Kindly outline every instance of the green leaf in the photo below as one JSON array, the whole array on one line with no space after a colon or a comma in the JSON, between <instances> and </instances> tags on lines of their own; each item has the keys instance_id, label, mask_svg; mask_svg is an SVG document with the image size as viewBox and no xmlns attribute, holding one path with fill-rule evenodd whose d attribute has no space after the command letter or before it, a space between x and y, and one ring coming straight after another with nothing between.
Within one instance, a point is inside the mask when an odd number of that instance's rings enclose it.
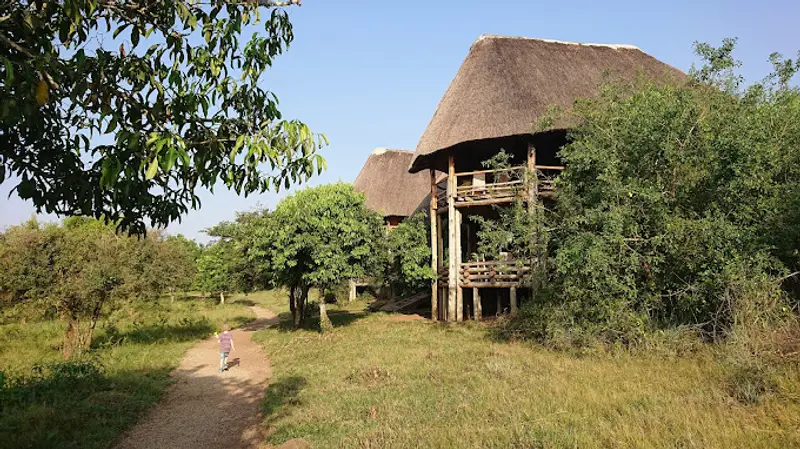
<instances>
[{"instance_id":1,"label":"green leaf","mask_svg":"<svg viewBox=\"0 0 800 449\"><path fill-rule=\"evenodd\" d=\"M12 84L14 80L14 70L13 65L10 60L4 58L4 63L6 75L6 84Z\"/></svg>"},{"instance_id":2,"label":"green leaf","mask_svg":"<svg viewBox=\"0 0 800 449\"><path fill-rule=\"evenodd\" d=\"M111 133L116 129L117 125L117 117L113 115L105 131L107 134Z\"/></svg>"},{"instance_id":3,"label":"green leaf","mask_svg":"<svg viewBox=\"0 0 800 449\"><path fill-rule=\"evenodd\" d=\"M154 157L149 166L147 170L145 175L148 180L152 179L156 174L158 170L158 158Z\"/></svg>"}]
</instances>

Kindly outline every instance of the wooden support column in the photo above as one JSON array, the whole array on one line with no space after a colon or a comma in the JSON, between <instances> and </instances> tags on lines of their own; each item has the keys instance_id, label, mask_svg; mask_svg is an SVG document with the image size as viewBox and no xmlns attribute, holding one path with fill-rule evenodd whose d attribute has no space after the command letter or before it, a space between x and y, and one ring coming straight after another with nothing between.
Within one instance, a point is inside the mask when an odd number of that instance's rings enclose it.
<instances>
[{"instance_id":1,"label":"wooden support column","mask_svg":"<svg viewBox=\"0 0 800 449\"><path fill-rule=\"evenodd\" d=\"M431 257L431 267L435 275L431 290L431 318L434 322L438 320L438 262L439 248L438 250L439 233L437 215L437 210L438 206L437 201L438 195L436 181L436 170L431 167L430 172L431 187L429 216L430 222L431 248L432 259Z\"/></svg>"},{"instance_id":2,"label":"wooden support column","mask_svg":"<svg viewBox=\"0 0 800 449\"><path fill-rule=\"evenodd\" d=\"M357 295L357 285L355 281L356 280L351 279L350 281L349 279L349 294L348 301L352 301L356 299Z\"/></svg>"},{"instance_id":3,"label":"wooden support column","mask_svg":"<svg viewBox=\"0 0 800 449\"><path fill-rule=\"evenodd\" d=\"M456 279L456 321L460 322L465 320L464 304L463 299L463 289L461 286L461 278L460 271L462 259L461 229L462 221L462 214L460 210L456 209L455 213L456 215L456 227L457 231L456 236L456 267L458 267L458 271Z\"/></svg>"},{"instance_id":4,"label":"wooden support column","mask_svg":"<svg viewBox=\"0 0 800 449\"><path fill-rule=\"evenodd\" d=\"M482 319L482 307L480 295L479 288L473 288L473 300L474 320L479 321Z\"/></svg>"},{"instance_id":5,"label":"wooden support column","mask_svg":"<svg viewBox=\"0 0 800 449\"><path fill-rule=\"evenodd\" d=\"M436 216L437 226L437 264L438 262L437 270L437 283L439 287L439 292L438 299L440 320L447 321L447 305L448 295L446 285L438 283L438 277L439 269L445 266L444 247L444 238L442 214L438 214L438 198L437 201L437 212Z\"/></svg>"},{"instance_id":6,"label":"wooden support column","mask_svg":"<svg viewBox=\"0 0 800 449\"><path fill-rule=\"evenodd\" d=\"M528 147L527 167L528 177L527 187L528 205L528 213L535 216L537 212L538 192L538 174L536 168L536 151L532 142L529 142ZM530 274L528 275L532 277L530 284L532 296L536 296L541 276L541 273L536 269L541 267L539 254L533 254L530 263ZM536 249L538 243L538 228L531 236L531 246ZM538 227L538 217L534 217L536 221Z\"/></svg>"},{"instance_id":7,"label":"wooden support column","mask_svg":"<svg viewBox=\"0 0 800 449\"><path fill-rule=\"evenodd\" d=\"M458 243L460 237L457 222L455 203L456 188L455 163L453 155L449 155L448 162L448 180L447 189L448 211L448 236L449 258L448 299L448 321L456 321L457 311L457 299L458 273L459 268L457 263Z\"/></svg>"},{"instance_id":8,"label":"wooden support column","mask_svg":"<svg viewBox=\"0 0 800 449\"><path fill-rule=\"evenodd\" d=\"M517 313L518 308L517 297L517 288L515 287L511 287L510 290L510 311L512 315Z\"/></svg>"},{"instance_id":9,"label":"wooden support column","mask_svg":"<svg viewBox=\"0 0 800 449\"><path fill-rule=\"evenodd\" d=\"M502 306L501 297L498 291L496 290L495 289L496 299L496 315L498 316L502 315L503 309L502 311Z\"/></svg>"}]
</instances>

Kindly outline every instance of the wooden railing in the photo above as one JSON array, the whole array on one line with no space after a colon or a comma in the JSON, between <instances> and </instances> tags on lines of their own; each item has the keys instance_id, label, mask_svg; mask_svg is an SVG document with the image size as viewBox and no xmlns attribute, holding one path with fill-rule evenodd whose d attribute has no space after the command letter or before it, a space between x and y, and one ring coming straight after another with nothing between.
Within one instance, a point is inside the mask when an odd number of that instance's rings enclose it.
<instances>
[{"instance_id":1,"label":"wooden railing","mask_svg":"<svg viewBox=\"0 0 800 449\"><path fill-rule=\"evenodd\" d=\"M456 173L456 184L455 199L456 207L475 206L510 202L521 195L525 196L525 166L517 166L512 168L493 170L484 170ZM552 195L554 179L564 170L564 166L552 166L536 165L538 194L545 196ZM447 208L447 179L437 184L437 203L440 210Z\"/></svg>"},{"instance_id":2,"label":"wooden railing","mask_svg":"<svg viewBox=\"0 0 800 449\"><path fill-rule=\"evenodd\" d=\"M518 287L523 284L525 276L530 270L530 266L520 261L485 261L483 262L469 262L461 264L459 272L459 282L462 287L473 288L482 288L493 287L497 288L510 287Z\"/></svg>"}]
</instances>

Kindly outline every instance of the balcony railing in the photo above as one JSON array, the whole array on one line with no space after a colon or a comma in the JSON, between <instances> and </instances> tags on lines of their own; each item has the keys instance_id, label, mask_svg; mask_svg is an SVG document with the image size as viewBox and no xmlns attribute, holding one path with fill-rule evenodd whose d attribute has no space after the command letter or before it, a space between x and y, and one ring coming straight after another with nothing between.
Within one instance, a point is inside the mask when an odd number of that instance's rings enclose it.
<instances>
[{"instance_id":1,"label":"balcony railing","mask_svg":"<svg viewBox=\"0 0 800 449\"><path fill-rule=\"evenodd\" d=\"M461 207L474 206L512 202L516 198L520 196L525 197L525 166L519 166L506 169L490 170L483 170L468 172L456 173L455 207ZM551 196L553 192L553 180L564 170L564 166L536 166L537 180L536 188L539 195L544 196ZM447 207L447 178L437 185L437 197L439 210Z\"/></svg>"},{"instance_id":2,"label":"balcony railing","mask_svg":"<svg viewBox=\"0 0 800 449\"><path fill-rule=\"evenodd\" d=\"M530 266L520 261L485 261L483 262L472 262L462 263L460 267L459 280L460 285L464 287L471 288L494 287L498 288L509 287L518 287L523 284L526 275L530 270Z\"/></svg>"}]
</instances>

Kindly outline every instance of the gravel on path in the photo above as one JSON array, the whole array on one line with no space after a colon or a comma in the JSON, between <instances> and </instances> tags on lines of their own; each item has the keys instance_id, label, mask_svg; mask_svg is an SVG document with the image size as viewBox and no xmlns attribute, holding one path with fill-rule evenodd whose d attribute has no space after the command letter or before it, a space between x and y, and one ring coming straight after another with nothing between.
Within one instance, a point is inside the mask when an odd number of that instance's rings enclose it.
<instances>
[{"instance_id":1,"label":"gravel on path","mask_svg":"<svg viewBox=\"0 0 800 449\"><path fill-rule=\"evenodd\" d=\"M122 438L116 449L215 449L256 448L263 447L264 436L261 427L260 405L265 393L270 375L269 362L258 344L252 341L251 337L254 332L277 322L277 317L270 311L257 307L250 307L258 319L242 328L232 331L236 350L230 354L229 359L238 358L241 363L222 373L218 373L219 361L219 348L216 338L212 337L194 346L186 353L179 366L172 374L176 382L170 388L160 402Z\"/></svg>"}]
</instances>

